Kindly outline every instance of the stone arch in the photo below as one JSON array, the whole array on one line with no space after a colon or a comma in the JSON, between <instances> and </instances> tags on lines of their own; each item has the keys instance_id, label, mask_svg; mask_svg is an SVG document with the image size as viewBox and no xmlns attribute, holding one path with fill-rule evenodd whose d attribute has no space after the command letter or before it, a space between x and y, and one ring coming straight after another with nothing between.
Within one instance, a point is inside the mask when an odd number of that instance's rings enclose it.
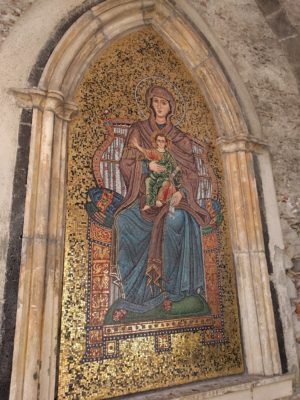
<instances>
[{"instance_id":1,"label":"stone arch","mask_svg":"<svg viewBox=\"0 0 300 400\"><path fill-rule=\"evenodd\" d=\"M11 399L31 398L54 398L58 326L63 263L65 184L66 138L68 123L77 109L73 101L74 92L85 70L97 54L114 39L149 23L175 50L186 63L202 89L216 122L219 143L223 156L229 210L232 223L231 235L236 267L245 356L248 373L252 374L273 375L281 372L265 254L256 185L253 169L252 152L263 152L265 145L261 137L260 127L251 102L233 67L205 24L188 5L177 4L175 9L169 1L152 1L130 0L123 2L109 0L94 7L77 20L63 37L51 56L43 72L38 88L33 89L13 90L21 106L33 108L33 118L28 187L26 202L21 272L11 394Z\"/></svg>"},{"instance_id":2,"label":"stone arch","mask_svg":"<svg viewBox=\"0 0 300 400\"><path fill-rule=\"evenodd\" d=\"M60 91L66 100L72 100L74 93L83 74L87 67L103 47L107 46L111 40L116 39L119 35L123 35L146 24L151 24L165 39L186 62L189 69L193 71L209 103L214 115L220 137L245 136L251 135L259 140L261 136L261 130L258 120L255 116L255 110L247 93L232 64L209 30L204 21L197 16L197 21L192 21L201 26L203 37L199 37L199 33L189 26L184 17L185 12L192 18L192 10L190 6L182 6L182 15L178 14L168 2L155 2L130 1L122 2L121 6L118 1L107 4L100 4L84 14L73 24L54 50L45 68L39 83L39 89ZM239 103L235 100L236 95L239 99ZM226 76L222 71L226 70ZM197 48L196 53L193 48Z\"/></svg>"}]
</instances>

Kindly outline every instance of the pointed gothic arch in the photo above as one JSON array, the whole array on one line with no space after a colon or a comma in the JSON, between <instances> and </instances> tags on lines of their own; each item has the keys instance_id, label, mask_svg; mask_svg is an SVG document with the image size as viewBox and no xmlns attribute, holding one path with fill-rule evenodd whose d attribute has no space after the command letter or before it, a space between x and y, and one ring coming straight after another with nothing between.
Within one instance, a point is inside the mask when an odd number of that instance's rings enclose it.
<instances>
[{"instance_id":1,"label":"pointed gothic arch","mask_svg":"<svg viewBox=\"0 0 300 400\"><path fill-rule=\"evenodd\" d=\"M32 132L24 227L20 283L11 393L11 399L23 399L24 392L29 399L54 399L56 364L62 281L64 234L66 159L66 138L69 122L78 109L72 98L85 71L97 55L114 40L120 36L149 24L171 45L193 74L205 96L216 123L219 145L223 156L231 230L232 245L236 269L245 359L248 373L269 376L280 374L281 370L266 260L255 177L253 171L253 152L264 152L265 144L261 137L260 126L250 99L234 68L204 22L187 4L176 4L176 9L170 1L138 0L107 0L94 7L79 18L64 35L48 61L37 88L33 88L14 91L21 106L33 108Z\"/></svg>"}]
</instances>

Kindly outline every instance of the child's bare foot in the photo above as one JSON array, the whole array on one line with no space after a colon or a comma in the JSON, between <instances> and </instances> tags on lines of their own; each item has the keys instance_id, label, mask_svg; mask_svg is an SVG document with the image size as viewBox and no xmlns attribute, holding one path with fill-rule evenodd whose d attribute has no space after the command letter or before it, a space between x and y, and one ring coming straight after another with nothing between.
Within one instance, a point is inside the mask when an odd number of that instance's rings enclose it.
<instances>
[{"instance_id":1,"label":"child's bare foot","mask_svg":"<svg viewBox=\"0 0 300 400\"><path fill-rule=\"evenodd\" d=\"M149 205L145 205L142 210L145 211L151 208L150 207Z\"/></svg>"},{"instance_id":2,"label":"child's bare foot","mask_svg":"<svg viewBox=\"0 0 300 400\"><path fill-rule=\"evenodd\" d=\"M163 302L163 309L168 312L169 311L171 311L172 307L172 301L169 299L165 299Z\"/></svg>"},{"instance_id":3,"label":"child's bare foot","mask_svg":"<svg viewBox=\"0 0 300 400\"><path fill-rule=\"evenodd\" d=\"M160 207L164 204L160 201L158 199L156 202L156 206L159 207Z\"/></svg>"},{"instance_id":4,"label":"child's bare foot","mask_svg":"<svg viewBox=\"0 0 300 400\"><path fill-rule=\"evenodd\" d=\"M127 312L126 310L122 309L116 309L114 312L112 317L114 321L119 321L121 320L126 316Z\"/></svg>"}]
</instances>

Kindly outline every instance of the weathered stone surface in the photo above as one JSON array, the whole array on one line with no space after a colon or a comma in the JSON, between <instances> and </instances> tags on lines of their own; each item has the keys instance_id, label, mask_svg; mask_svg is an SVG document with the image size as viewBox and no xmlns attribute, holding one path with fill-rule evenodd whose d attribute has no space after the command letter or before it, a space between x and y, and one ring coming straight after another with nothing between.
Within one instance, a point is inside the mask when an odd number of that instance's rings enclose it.
<instances>
[{"instance_id":1,"label":"weathered stone surface","mask_svg":"<svg viewBox=\"0 0 300 400\"><path fill-rule=\"evenodd\" d=\"M280 29L275 26L268 26L275 20L274 16L265 21L264 16L279 10L279 1L275 0L214 0L188 0L196 9L200 16L204 16L217 38L229 54L253 99L262 124L264 134L270 143L276 187L287 254L292 258L299 254L300 191L299 186L299 128L300 124L299 111L299 93L297 85L300 79L300 67L294 68L294 75L285 55L284 45L286 46L291 63L299 63L298 41L292 38L279 43L279 39L293 31L291 25L298 29L300 25L300 13L299 0L280 0L280 5L284 8L280 17ZM43 18L52 23L40 29L40 34L33 37L24 27L23 31L34 55L24 53L17 36L11 48L12 52L22 52L22 68L5 62L6 72L1 81L1 104L8 104L2 108L2 125L5 141L1 141L6 153L12 155L10 160L4 159L6 168L5 178L1 179L1 185L9 190L13 175L14 159L17 143L15 126L8 122L10 114L14 113L14 119L17 113L6 93L7 88L11 86L25 87L28 74L36 59L42 45L48 41L54 28L63 14L56 16L48 14ZM10 28L15 24L22 22L22 13L27 9L31 13L30 4L35 0L8 0L0 3L0 41L7 37ZM48 48L44 55L44 60L36 67L30 84L37 84L45 63L55 44L53 40L53 46ZM1 230L7 233L7 216L10 206L5 199L0 211ZM7 234L4 234L1 243L1 259L5 259L7 246ZM0 273L0 305L4 278ZM300 340L300 331L299 322L296 317L294 323ZM70 11L71 5L78 6L80 1L66 1ZM2 60L8 60L9 54L7 50L3 54ZM35 11L36 24L41 24L37 11ZM273 32L278 32L278 38ZM260 10L256 4L260 4Z\"/></svg>"},{"instance_id":2,"label":"weathered stone surface","mask_svg":"<svg viewBox=\"0 0 300 400\"><path fill-rule=\"evenodd\" d=\"M0 44L6 38L9 33L10 28L15 24L22 14L35 0L9 0L5 1L1 1L0 4Z\"/></svg>"},{"instance_id":3,"label":"weathered stone surface","mask_svg":"<svg viewBox=\"0 0 300 400\"><path fill-rule=\"evenodd\" d=\"M262 122L264 133L269 140L272 154L276 185L280 192L285 188L290 194L293 190L297 198L297 192L296 177L298 173L299 158L297 137L299 124L299 102L297 82L283 52L278 45L278 42L253 5L252 1L243 1L243 7L239 10L234 7L234 2L226 2L226 7L216 3L196 2L192 3L204 13L209 23L214 26L219 38L228 49L244 81L253 97ZM282 174L283 165L289 165L289 174ZM292 40L291 50L297 51L297 42ZM231 28L226 30L225 24Z\"/></svg>"},{"instance_id":4,"label":"weathered stone surface","mask_svg":"<svg viewBox=\"0 0 300 400\"><path fill-rule=\"evenodd\" d=\"M227 50L253 100L262 125L263 134L269 144L271 153L273 170L286 254L290 259L299 257L300 231L300 217L299 213L300 203L300 188L299 184L300 168L299 136L300 116L299 82L300 75L299 58L299 44L298 33L295 28L299 28L300 14L299 0L292 0L268 1L264 0L220 1L205 1L189 0L212 28L217 38ZM283 317L285 329L290 330L292 325ZM293 350L293 339L287 339L291 354ZM281 298L283 287L278 281L277 289ZM289 332L289 338L293 337L293 333ZM293 35L289 39L285 37L289 35Z\"/></svg>"},{"instance_id":5,"label":"weathered stone surface","mask_svg":"<svg viewBox=\"0 0 300 400\"><path fill-rule=\"evenodd\" d=\"M242 400L288 400L292 391L291 383L287 377L277 377L262 379L255 377L228 377L223 380L210 380L210 382L195 383L181 387L169 389L147 394L135 395L129 397L133 400L206 400Z\"/></svg>"},{"instance_id":6,"label":"weathered stone surface","mask_svg":"<svg viewBox=\"0 0 300 400\"><path fill-rule=\"evenodd\" d=\"M290 211L297 208L297 200L300 196L299 183L299 144L300 104L297 80L287 60L285 53L271 29L266 23L255 2L251 0L243 0L239 2L240 7L236 7L236 3L234 0L223 2L200 2L196 0L189 0L194 6L206 19L213 28L218 38L227 49L234 63L254 100L262 125L264 134L270 144L277 192L282 220L290 221ZM290 56L298 62L299 40L290 38ZM287 236L285 241L291 255L291 246L296 246L299 238ZM276 2L264 2L264 12L269 13L276 9ZM294 230L295 222L294 220L289 229ZM283 170L289 171L283 174ZM288 233L284 229L284 234Z\"/></svg>"},{"instance_id":7,"label":"weathered stone surface","mask_svg":"<svg viewBox=\"0 0 300 400\"><path fill-rule=\"evenodd\" d=\"M210 2L200 7L201 3L196 0L191 0L194 6L203 13L208 22L223 45L228 51L240 75L247 84L248 80L257 84L260 80L264 85L275 86L275 89L281 89L297 93L296 82L291 70L285 58L284 52L280 47L276 38L269 27L265 22L265 19L258 9L255 2L251 0L244 0L240 1L240 7L236 7L235 1L217 2Z\"/></svg>"},{"instance_id":8,"label":"weathered stone surface","mask_svg":"<svg viewBox=\"0 0 300 400\"><path fill-rule=\"evenodd\" d=\"M267 17L268 22L272 29L278 37L282 39L285 38L289 37L296 34L297 32L296 30L290 22L290 21L287 16L285 9L281 9Z\"/></svg>"},{"instance_id":9,"label":"weathered stone surface","mask_svg":"<svg viewBox=\"0 0 300 400\"><path fill-rule=\"evenodd\" d=\"M14 192L12 204L12 212L10 230L10 241L7 256L7 266L4 291L5 301L3 311L0 341L0 351L1 355L0 362L0 383L1 389L0 394L0 398L6 399L8 397L10 382L10 378L12 363L12 357L14 341L16 312L17 306L16 299L18 294L19 272L22 237L24 209L24 201L26 189L27 170L31 127L31 111L23 110L19 132L19 142L14 181Z\"/></svg>"},{"instance_id":10,"label":"weathered stone surface","mask_svg":"<svg viewBox=\"0 0 300 400\"><path fill-rule=\"evenodd\" d=\"M284 7L287 13L287 15L292 25L298 29L299 31L300 23L300 12L299 1L297 0L280 0L282 7ZM273 0L269 0L271 1Z\"/></svg>"},{"instance_id":11,"label":"weathered stone surface","mask_svg":"<svg viewBox=\"0 0 300 400\"><path fill-rule=\"evenodd\" d=\"M299 85L300 79L300 66L294 66L294 68L293 68L295 76L298 82L298 86L300 87L300 83Z\"/></svg>"},{"instance_id":12,"label":"weathered stone surface","mask_svg":"<svg viewBox=\"0 0 300 400\"><path fill-rule=\"evenodd\" d=\"M299 133L300 119L300 100L298 96L280 91L271 91L267 89L262 89L249 84L249 87L255 100L261 121L264 127L264 132L270 146L272 157L273 170L277 192L277 196L282 222L282 226L286 248L290 257L293 258L299 253L299 203L299 188L300 165L299 161L300 155ZM272 96L272 102L268 101L270 96Z\"/></svg>"},{"instance_id":13,"label":"weathered stone surface","mask_svg":"<svg viewBox=\"0 0 300 400\"><path fill-rule=\"evenodd\" d=\"M298 34L297 36L286 39L283 44L284 44L285 48L286 49L289 61L293 64L300 64L300 37Z\"/></svg>"},{"instance_id":14,"label":"weathered stone surface","mask_svg":"<svg viewBox=\"0 0 300 400\"><path fill-rule=\"evenodd\" d=\"M280 8L280 1L278 0L256 0L257 3L262 12L266 15L267 15L276 11Z\"/></svg>"}]
</instances>

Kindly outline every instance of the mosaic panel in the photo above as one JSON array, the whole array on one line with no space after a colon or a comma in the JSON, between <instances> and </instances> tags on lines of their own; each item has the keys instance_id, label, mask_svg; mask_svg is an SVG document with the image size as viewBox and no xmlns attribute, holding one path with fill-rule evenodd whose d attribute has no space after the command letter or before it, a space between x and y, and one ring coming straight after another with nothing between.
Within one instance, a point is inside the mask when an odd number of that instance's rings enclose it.
<instances>
[{"instance_id":1,"label":"mosaic panel","mask_svg":"<svg viewBox=\"0 0 300 400\"><path fill-rule=\"evenodd\" d=\"M225 201L221 157L215 145L216 135L212 117L197 84L177 55L151 28L145 28L116 41L104 50L84 76L77 93L76 100L81 112L70 128L68 142L68 184L64 274L58 395L58 399L103 399L221 376L243 373L243 366L233 263L231 257ZM160 165L164 168L153 172L153 166Z\"/></svg>"}]
</instances>

